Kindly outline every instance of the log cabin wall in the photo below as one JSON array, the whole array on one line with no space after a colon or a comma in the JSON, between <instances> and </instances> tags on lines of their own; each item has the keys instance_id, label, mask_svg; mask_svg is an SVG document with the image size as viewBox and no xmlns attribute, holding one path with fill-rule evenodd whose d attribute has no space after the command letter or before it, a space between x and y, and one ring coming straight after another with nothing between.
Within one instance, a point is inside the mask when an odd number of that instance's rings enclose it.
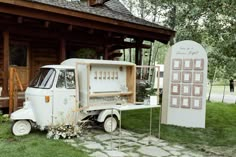
<instances>
[{"instance_id":1,"label":"log cabin wall","mask_svg":"<svg viewBox=\"0 0 236 157\"><path fill-rule=\"evenodd\" d=\"M0 87L3 87L3 75L4 77L3 68L3 39L4 38L0 37Z\"/></svg>"},{"instance_id":2,"label":"log cabin wall","mask_svg":"<svg viewBox=\"0 0 236 157\"><path fill-rule=\"evenodd\" d=\"M9 64L8 67L13 66L17 69L18 74L23 84L24 90L27 87L30 81L36 74L41 66L51 64L58 64L61 62L59 61L60 57L59 54L60 44L59 40L54 39L52 43L51 41L53 40L45 38L43 41L39 41L37 37L33 37L21 36L10 32L9 34L10 42L9 40L9 45L10 47L15 44L20 45L27 45L27 66L25 67L21 67ZM4 87L5 82L4 84L4 79L8 80L6 73L4 70L4 64L3 43L3 37L0 37L0 87ZM8 107L8 101L0 101L0 108L4 107ZM8 96L8 91L5 90L2 92L2 96ZM22 106L22 101L18 101L18 106ZM7 85L5 85L8 89L8 82ZM10 59L8 58L4 58L8 60ZM23 58L19 58L20 61Z\"/></svg>"},{"instance_id":3,"label":"log cabin wall","mask_svg":"<svg viewBox=\"0 0 236 157\"><path fill-rule=\"evenodd\" d=\"M58 49L59 51L60 44L58 39L54 39L48 38L46 37L42 39L37 36L31 35L32 36L28 36L26 33L24 36L20 35L15 32L14 33L10 33L10 47L15 44L22 45L27 47L27 66L23 67L16 66L17 69L24 87L26 89L29 83L39 70L40 67L44 65L54 64L58 64L60 63ZM21 77L21 73L23 74Z\"/></svg>"},{"instance_id":4,"label":"log cabin wall","mask_svg":"<svg viewBox=\"0 0 236 157\"><path fill-rule=\"evenodd\" d=\"M56 47L59 46L55 43L54 45L50 45L50 47L45 46L41 45L40 45L36 42L32 42L30 46L30 54L31 52L30 59L31 63L30 70L30 81L33 78L38 71L40 67L44 65L55 64L59 64L58 48ZM45 44L46 45L48 45L46 41Z\"/></svg>"}]
</instances>

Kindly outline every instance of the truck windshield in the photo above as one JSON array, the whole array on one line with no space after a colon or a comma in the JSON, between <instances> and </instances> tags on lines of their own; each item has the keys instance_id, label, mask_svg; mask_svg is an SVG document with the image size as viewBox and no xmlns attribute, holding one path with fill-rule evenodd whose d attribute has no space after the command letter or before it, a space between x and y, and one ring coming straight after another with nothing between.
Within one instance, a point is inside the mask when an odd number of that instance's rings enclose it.
<instances>
[{"instance_id":1,"label":"truck windshield","mask_svg":"<svg viewBox=\"0 0 236 157\"><path fill-rule=\"evenodd\" d=\"M55 73L56 73L54 69L48 68L41 68L37 76L31 81L29 86L35 88L39 88L48 89L52 87L55 75Z\"/></svg>"}]
</instances>

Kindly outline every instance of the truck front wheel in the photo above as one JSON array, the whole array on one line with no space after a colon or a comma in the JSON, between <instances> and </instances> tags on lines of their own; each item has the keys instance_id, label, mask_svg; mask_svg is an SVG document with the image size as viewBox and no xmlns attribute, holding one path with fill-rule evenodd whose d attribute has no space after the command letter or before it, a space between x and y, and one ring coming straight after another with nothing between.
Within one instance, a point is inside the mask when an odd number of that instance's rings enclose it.
<instances>
[{"instance_id":1,"label":"truck front wheel","mask_svg":"<svg viewBox=\"0 0 236 157\"><path fill-rule=\"evenodd\" d=\"M32 127L30 122L27 120L17 120L19 121L14 121L11 128L12 134L14 134L16 136L21 136L26 135L30 133Z\"/></svg>"},{"instance_id":2,"label":"truck front wheel","mask_svg":"<svg viewBox=\"0 0 236 157\"><path fill-rule=\"evenodd\" d=\"M109 133L110 133L116 130L118 124L117 119L116 117L112 117L110 116L106 118L103 125L105 131Z\"/></svg>"}]
</instances>

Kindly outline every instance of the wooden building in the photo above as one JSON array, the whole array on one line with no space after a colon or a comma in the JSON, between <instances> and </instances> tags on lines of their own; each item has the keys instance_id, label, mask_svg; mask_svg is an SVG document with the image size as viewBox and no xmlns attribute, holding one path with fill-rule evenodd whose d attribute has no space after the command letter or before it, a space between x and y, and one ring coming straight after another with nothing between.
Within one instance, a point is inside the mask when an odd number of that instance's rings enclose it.
<instances>
[{"instance_id":1,"label":"wooden building","mask_svg":"<svg viewBox=\"0 0 236 157\"><path fill-rule=\"evenodd\" d=\"M19 74L24 87L26 87L41 65L49 64L57 64L68 58L76 57L76 52L83 48L89 48L94 50L97 54L92 58L100 58L101 55L105 59L111 59L115 50L130 48L136 48L136 63L140 65L141 59L141 49L150 47L143 44L143 40L152 41L159 41L163 43L167 43L174 36L175 32L167 28L154 24L133 16L118 0L31 0L0 0L0 85L3 89L2 96L8 96L8 73L9 67L15 67ZM130 38L134 40L129 42L124 39Z\"/></svg>"}]
</instances>

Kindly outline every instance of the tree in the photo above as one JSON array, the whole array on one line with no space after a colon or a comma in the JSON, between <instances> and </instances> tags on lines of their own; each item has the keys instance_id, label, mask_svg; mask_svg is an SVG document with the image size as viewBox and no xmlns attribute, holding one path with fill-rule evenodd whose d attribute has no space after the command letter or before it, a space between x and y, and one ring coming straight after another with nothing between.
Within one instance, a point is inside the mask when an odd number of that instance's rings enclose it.
<instances>
[{"instance_id":1,"label":"tree","mask_svg":"<svg viewBox=\"0 0 236 157\"><path fill-rule=\"evenodd\" d=\"M212 80L216 68L218 72L225 73L223 76L228 78L234 76L235 74L233 67L235 67L234 62L236 58L236 15L236 0L213 0L209 1L201 0L193 0L189 1L183 0L140 0L136 2L135 8L141 8L141 17L154 22L159 22L163 21L163 24L166 26L176 30L175 41L172 41L172 43L184 40L193 40L201 44L207 49L209 61L208 79ZM152 7L143 7L147 4ZM150 9L150 12L144 10ZM132 1L134 0L127 0Z\"/></svg>"}]
</instances>

